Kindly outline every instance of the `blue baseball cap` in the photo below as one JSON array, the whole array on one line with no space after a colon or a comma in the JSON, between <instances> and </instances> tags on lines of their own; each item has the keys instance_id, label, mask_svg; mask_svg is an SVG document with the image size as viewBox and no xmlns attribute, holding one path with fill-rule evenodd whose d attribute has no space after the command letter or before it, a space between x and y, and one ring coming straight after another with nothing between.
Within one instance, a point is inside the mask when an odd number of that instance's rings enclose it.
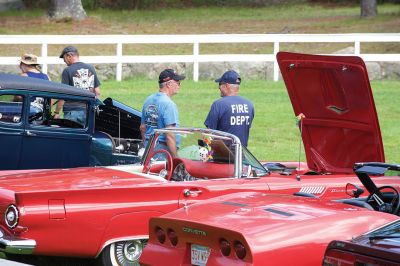
<instances>
[{"instance_id":1,"label":"blue baseball cap","mask_svg":"<svg viewBox=\"0 0 400 266\"><path fill-rule=\"evenodd\" d=\"M239 74L233 70L229 70L224 73L221 78L215 80L215 82L220 83L237 84L239 85L241 83L241 79Z\"/></svg>"}]
</instances>

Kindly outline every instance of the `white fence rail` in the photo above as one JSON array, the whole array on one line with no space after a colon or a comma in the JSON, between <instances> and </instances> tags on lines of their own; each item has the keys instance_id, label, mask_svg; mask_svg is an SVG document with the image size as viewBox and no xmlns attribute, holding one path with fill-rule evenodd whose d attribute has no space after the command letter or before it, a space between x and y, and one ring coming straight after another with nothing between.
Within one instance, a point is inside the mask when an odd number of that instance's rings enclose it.
<instances>
[{"instance_id":1,"label":"white fence rail","mask_svg":"<svg viewBox=\"0 0 400 266\"><path fill-rule=\"evenodd\" d=\"M275 56L279 51L280 44L285 43L354 43L354 54L360 56L366 61L374 61L381 62L385 61L400 62L400 54L360 54L361 43L390 43L395 42L400 44L400 33L391 33L389 34L236 34L172 35L0 35L0 44L7 44L11 45L20 44L30 44L41 45L41 54L39 58L39 62L42 66L43 71L47 74L48 64L64 64L63 60L55 56L48 56L48 45L59 44L67 45L72 44L76 45L81 44L115 44L115 55L109 56L100 55L96 56L81 56L81 60L88 63L101 63L116 64L116 78L119 82L122 78L122 64L127 63L143 63L180 62L193 63L193 80L198 82L199 72L199 63L208 62L250 62L255 61L270 62L274 63L273 77L276 82L279 76L279 70ZM273 54L200 54L200 44L211 44L212 43L273 43ZM178 44L193 44L193 53L189 55L123 55L123 45L128 44L167 44L165 43ZM0 57L0 65L17 65L19 57Z\"/></svg>"}]
</instances>

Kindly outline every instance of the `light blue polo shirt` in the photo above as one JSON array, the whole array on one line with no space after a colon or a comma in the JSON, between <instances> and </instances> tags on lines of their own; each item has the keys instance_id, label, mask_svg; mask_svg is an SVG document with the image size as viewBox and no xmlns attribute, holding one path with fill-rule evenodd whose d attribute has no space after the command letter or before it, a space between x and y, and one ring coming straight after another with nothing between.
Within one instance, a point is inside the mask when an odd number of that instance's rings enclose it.
<instances>
[{"instance_id":1,"label":"light blue polo shirt","mask_svg":"<svg viewBox=\"0 0 400 266\"><path fill-rule=\"evenodd\" d=\"M165 94L161 92L156 93L151 95L146 99L142 109L141 123L146 125L145 140L144 145L146 146L149 139L154 133L154 129L159 129L164 128L168 125L174 125L175 127L179 127L179 118L178 109L175 103ZM159 141L166 142L165 135L161 135ZM176 135L176 146L179 147L180 138Z\"/></svg>"}]
</instances>

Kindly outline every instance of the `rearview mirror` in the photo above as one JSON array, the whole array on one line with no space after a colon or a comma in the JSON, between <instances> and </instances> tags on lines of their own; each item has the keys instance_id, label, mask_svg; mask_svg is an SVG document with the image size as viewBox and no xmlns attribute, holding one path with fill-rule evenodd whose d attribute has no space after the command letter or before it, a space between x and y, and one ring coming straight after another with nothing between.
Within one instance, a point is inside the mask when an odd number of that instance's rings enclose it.
<instances>
[{"instance_id":1,"label":"rearview mirror","mask_svg":"<svg viewBox=\"0 0 400 266\"><path fill-rule=\"evenodd\" d=\"M364 189L356 185L349 183L347 183L346 186L346 194L352 197L357 198L362 194L364 193Z\"/></svg>"}]
</instances>

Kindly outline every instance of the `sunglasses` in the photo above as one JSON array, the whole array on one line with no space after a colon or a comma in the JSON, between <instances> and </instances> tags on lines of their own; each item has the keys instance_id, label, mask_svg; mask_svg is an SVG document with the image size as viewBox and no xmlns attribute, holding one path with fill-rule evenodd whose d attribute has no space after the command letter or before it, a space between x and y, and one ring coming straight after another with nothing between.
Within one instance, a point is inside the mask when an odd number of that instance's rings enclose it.
<instances>
[{"instance_id":1,"label":"sunglasses","mask_svg":"<svg viewBox=\"0 0 400 266\"><path fill-rule=\"evenodd\" d=\"M171 81L167 81L168 83L173 81L174 82L179 85L182 83L179 81L173 80L169 80Z\"/></svg>"}]
</instances>

